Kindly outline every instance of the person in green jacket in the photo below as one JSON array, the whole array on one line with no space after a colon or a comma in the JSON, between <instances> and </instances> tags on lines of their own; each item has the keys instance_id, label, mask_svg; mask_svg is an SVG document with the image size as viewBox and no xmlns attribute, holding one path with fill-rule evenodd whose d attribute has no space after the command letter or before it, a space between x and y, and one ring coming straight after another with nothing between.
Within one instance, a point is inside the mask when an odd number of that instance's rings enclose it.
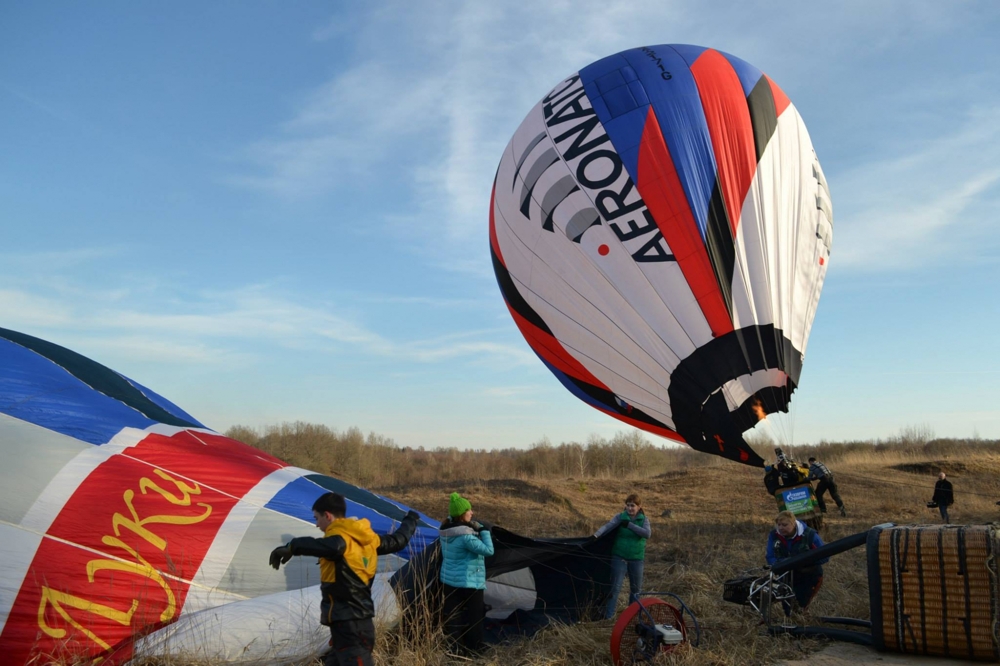
<instances>
[{"instance_id":1,"label":"person in green jacket","mask_svg":"<svg viewBox=\"0 0 1000 666\"><path fill-rule=\"evenodd\" d=\"M593 536L598 538L614 530L614 543L612 549L612 560L611 595L605 610L605 619L614 617L617 607L618 597L627 571L630 588L629 603L635 600L641 589L642 583L646 540L651 536L650 523L642 509L639 495L632 493L626 498L624 510L599 529Z\"/></svg>"}]
</instances>

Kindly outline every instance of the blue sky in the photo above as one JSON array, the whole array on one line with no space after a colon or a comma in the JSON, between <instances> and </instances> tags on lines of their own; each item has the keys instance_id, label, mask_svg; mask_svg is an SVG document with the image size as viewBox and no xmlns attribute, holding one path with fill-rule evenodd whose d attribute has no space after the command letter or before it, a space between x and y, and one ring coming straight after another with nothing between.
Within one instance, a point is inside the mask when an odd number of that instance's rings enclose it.
<instances>
[{"instance_id":1,"label":"blue sky","mask_svg":"<svg viewBox=\"0 0 1000 666\"><path fill-rule=\"evenodd\" d=\"M0 325L47 339L89 356L163 394L214 429L300 420L377 432L407 446L505 447L613 436L625 426L571 398L531 352L505 310L489 262L487 228L490 185L503 148L529 109L558 81L600 57L643 44L690 43L722 49L758 66L782 87L805 119L831 188L834 205L834 252L791 415L757 427L788 444L891 437L908 427L928 428L940 436L1000 438L1000 362L996 346L1000 317L1000 67L1000 3L931 1L803 3L766 1L656 2L387 2L381 3L177 2L5 2L0 8Z\"/></svg>"}]
</instances>

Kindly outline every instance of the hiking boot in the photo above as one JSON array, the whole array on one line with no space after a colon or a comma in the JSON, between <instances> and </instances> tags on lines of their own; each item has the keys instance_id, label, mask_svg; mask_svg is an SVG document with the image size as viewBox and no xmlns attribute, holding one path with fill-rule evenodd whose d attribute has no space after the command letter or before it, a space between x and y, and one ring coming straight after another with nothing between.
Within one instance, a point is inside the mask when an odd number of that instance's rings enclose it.
<instances>
[{"instance_id":1,"label":"hiking boot","mask_svg":"<svg viewBox=\"0 0 1000 666\"><path fill-rule=\"evenodd\" d=\"M842 506L838 509L840 509L840 513L842 517L846 517L847 516L845 507L843 506Z\"/></svg>"}]
</instances>

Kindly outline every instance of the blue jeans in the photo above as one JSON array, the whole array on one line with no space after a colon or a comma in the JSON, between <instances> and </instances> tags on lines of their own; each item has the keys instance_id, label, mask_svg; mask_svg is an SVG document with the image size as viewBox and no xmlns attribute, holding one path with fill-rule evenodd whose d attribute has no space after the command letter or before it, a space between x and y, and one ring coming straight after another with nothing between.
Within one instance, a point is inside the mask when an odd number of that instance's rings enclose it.
<instances>
[{"instance_id":1,"label":"blue jeans","mask_svg":"<svg viewBox=\"0 0 1000 666\"><path fill-rule=\"evenodd\" d=\"M629 603L635 601L638 594L641 590L644 566L644 560L626 560L618 556L613 556L611 563L611 594L605 612L605 618L609 619L614 617L617 607L617 600L627 571L629 579L630 594Z\"/></svg>"}]
</instances>

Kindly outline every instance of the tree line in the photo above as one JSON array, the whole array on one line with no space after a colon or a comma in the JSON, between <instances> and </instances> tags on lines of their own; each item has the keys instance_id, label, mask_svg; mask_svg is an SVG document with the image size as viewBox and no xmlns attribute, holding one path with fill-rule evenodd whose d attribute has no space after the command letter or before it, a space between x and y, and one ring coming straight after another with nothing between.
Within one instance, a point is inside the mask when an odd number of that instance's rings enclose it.
<instances>
[{"instance_id":1,"label":"tree line","mask_svg":"<svg viewBox=\"0 0 1000 666\"><path fill-rule=\"evenodd\" d=\"M696 466L733 464L721 458L698 452L687 446L656 439L655 443L639 430L620 431L608 439L593 434L586 442L564 442L554 446L546 437L525 448L481 449L431 448L399 446L390 438L354 427L341 431L327 426L298 421L256 428L240 425L230 428L225 434L296 466L333 476L361 486L390 486L466 479L647 478ZM866 455L904 451L934 457L962 455L962 450L989 448L1000 455L1000 440L936 438L927 428L904 428L897 437L870 441L834 442L782 447L789 455L804 462L811 454L828 463L862 454ZM751 446L766 460L773 460L776 443L765 437L750 440Z\"/></svg>"}]
</instances>

